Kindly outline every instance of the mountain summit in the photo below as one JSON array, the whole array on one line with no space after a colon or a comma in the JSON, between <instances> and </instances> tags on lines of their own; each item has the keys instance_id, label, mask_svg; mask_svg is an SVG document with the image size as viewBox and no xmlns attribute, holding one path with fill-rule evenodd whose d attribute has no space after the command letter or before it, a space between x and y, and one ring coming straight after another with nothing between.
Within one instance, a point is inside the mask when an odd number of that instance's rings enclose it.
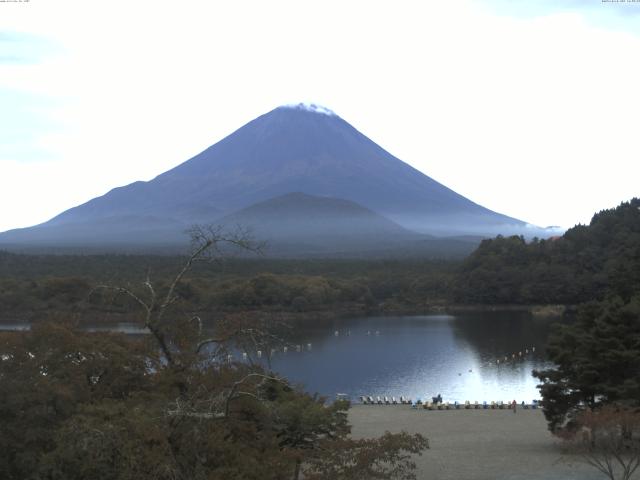
<instances>
[{"instance_id":1,"label":"mountain summit","mask_svg":"<svg viewBox=\"0 0 640 480\"><path fill-rule=\"evenodd\" d=\"M438 235L492 235L524 228L525 223L489 210L467 199L391 155L330 110L316 105L299 104L277 108L257 118L189 160L147 182L138 182L114 189L102 196L64 212L43 224L26 229L16 230L0 235L0 243L81 243L142 241L147 228L157 242L164 234L171 242L179 237L181 229L195 223L215 222L251 205L294 192L320 197L346 200L381 215L403 227L417 232Z\"/></svg>"}]
</instances>

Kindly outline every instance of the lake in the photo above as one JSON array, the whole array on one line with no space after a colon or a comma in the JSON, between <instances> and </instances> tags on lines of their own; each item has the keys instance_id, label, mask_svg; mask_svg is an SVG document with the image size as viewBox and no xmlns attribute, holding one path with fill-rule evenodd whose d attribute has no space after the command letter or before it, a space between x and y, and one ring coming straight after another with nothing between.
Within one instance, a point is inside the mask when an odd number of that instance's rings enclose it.
<instances>
[{"instance_id":1,"label":"lake","mask_svg":"<svg viewBox=\"0 0 640 480\"><path fill-rule=\"evenodd\" d=\"M536 379L531 376L531 370L552 366L545 358L544 348L551 323L556 320L536 318L525 312L491 311L446 315L396 316L378 316L344 319L296 328L296 333L289 338L286 350L281 346L271 355L263 354L259 362L293 382L303 384L307 391L332 398L338 393L348 394L355 402L361 395L390 396L428 399L440 393L445 401L527 401L539 398ZM138 325L124 323L111 326L89 326L90 331L116 331L129 334L145 333ZM29 324L17 323L0 325L0 329L17 330L29 328ZM235 354L235 360L242 360L241 354Z\"/></svg>"},{"instance_id":2,"label":"lake","mask_svg":"<svg viewBox=\"0 0 640 480\"><path fill-rule=\"evenodd\" d=\"M544 347L552 320L535 318L524 312L484 312L454 315L441 315L368 317L336 321L332 324L305 328L291 338L292 345L285 354L280 348L271 359L271 368L292 381L303 383L307 390L331 397L344 392L356 401L360 395L403 396L428 399L440 393L445 401L529 401L540 398L531 370L552 366L545 358ZM295 345L300 345L299 353Z\"/></svg>"}]
</instances>

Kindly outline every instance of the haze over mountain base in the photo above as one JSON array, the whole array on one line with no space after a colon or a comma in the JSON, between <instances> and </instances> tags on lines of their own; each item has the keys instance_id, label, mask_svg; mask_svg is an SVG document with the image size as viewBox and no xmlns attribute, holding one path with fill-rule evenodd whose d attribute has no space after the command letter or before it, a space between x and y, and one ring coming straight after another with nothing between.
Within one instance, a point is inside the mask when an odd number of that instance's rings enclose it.
<instances>
[{"instance_id":1,"label":"haze over mountain base","mask_svg":"<svg viewBox=\"0 0 640 480\"><path fill-rule=\"evenodd\" d=\"M545 237L556 233L489 210L467 199L391 155L332 112L323 108L299 105L281 107L259 117L191 159L147 182L134 182L62 213L42 225L0 233L0 248L64 248L116 250L177 247L186 245L185 230L195 224L239 224L254 230L255 236L270 242L272 255L346 255L388 252L447 252L458 255L482 237L516 234ZM438 240L434 237L463 237L455 240Z\"/></svg>"}]
</instances>

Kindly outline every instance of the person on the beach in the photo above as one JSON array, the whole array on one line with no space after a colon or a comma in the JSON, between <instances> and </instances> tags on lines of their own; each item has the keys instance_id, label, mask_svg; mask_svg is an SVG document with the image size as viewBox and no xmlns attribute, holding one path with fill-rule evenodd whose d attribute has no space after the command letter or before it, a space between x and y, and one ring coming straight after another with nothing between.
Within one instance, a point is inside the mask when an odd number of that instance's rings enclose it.
<instances>
[{"instance_id":1,"label":"person on the beach","mask_svg":"<svg viewBox=\"0 0 640 480\"><path fill-rule=\"evenodd\" d=\"M516 412L517 404L515 398L512 403L512 407L514 415Z\"/></svg>"}]
</instances>

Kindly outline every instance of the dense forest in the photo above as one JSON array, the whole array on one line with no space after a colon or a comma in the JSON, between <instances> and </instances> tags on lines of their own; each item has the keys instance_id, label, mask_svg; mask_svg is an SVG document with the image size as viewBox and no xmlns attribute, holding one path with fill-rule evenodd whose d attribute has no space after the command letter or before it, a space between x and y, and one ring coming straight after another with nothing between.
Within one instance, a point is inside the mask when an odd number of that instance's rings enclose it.
<instances>
[{"instance_id":1,"label":"dense forest","mask_svg":"<svg viewBox=\"0 0 640 480\"><path fill-rule=\"evenodd\" d=\"M201 262L195 265L180 287L184 310L204 315L224 312L257 310L289 313L294 318L296 313L346 314L398 312L418 313L453 305L534 305L555 304L576 305L589 300L601 300L613 292L628 301L640 284L640 200L634 199L615 208L597 213L589 225L579 225L567 231L564 236L544 240L534 239L528 242L522 237L500 237L484 240L473 254L463 261L423 259L370 260L358 259L296 259L230 258L217 263ZM130 301L98 293L94 289L99 284L141 286L147 275L162 286L180 264L184 257L152 255L31 255L0 252L0 320L37 320L47 316L73 313L88 321L122 320L130 310Z\"/></svg>"},{"instance_id":2,"label":"dense forest","mask_svg":"<svg viewBox=\"0 0 640 480\"><path fill-rule=\"evenodd\" d=\"M577 304L591 300L602 299L613 292L627 301L640 287L640 199L635 198L613 209L605 210L595 214L589 225L578 225L570 229L561 237L527 242L521 237L500 237L483 241L478 248L463 264L454 283L453 300L460 303L491 304Z\"/></svg>"},{"instance_id":3,"label":"dense forest","mask_svg":"<svg viewBox=\"0 0 640 480\"><path fill-rule=\"evenodd\" d=\"M257 258L233 258L218 262L198 262L180 285L181 305L187 312L196 313L204 317L226 312L257 310L283 313L293 317L300 313L326 315L358 314L363 312L420 311L447 303L451 284L458 264L450 261L426 260L270 260ZM76 314L84 321L98 322L122 319L131 312L131 302L124 298L95 291L96 285L123 285L139 288L148 276L162 286L183 261L183 257L119 255L61 256L50 255L36 256L0 252L0 320L37 320L56 314Z\"/></svg>"}]
</instances>

